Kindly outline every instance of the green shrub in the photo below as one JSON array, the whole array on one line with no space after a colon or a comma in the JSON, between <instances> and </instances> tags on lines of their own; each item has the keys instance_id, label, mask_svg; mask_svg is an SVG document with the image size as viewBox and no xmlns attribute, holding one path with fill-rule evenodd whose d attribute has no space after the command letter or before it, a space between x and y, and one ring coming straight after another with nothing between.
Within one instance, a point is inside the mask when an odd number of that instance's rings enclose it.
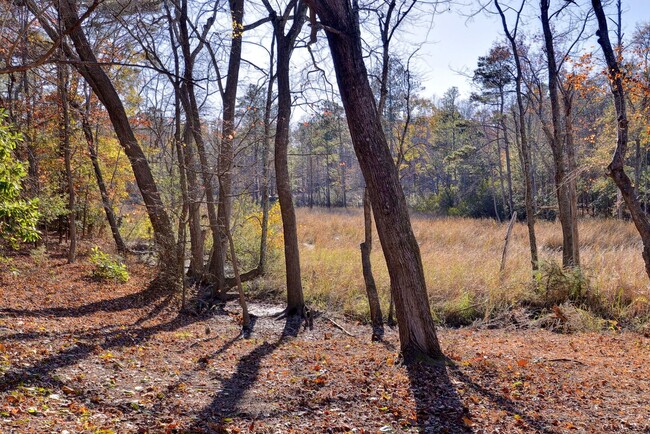
<instances>
[{"instance_id":1,"label":"green shrub","mask_svg":"<svg viewBox=\"0 0 650 434\"><path fill-rule=\"evenodd\" d=\"M95 265L95 269L93 271L93 276L102 280L113 280L122 283L128 282L129 275L125 264L124 264L117 258L102 251L97 247L93 247L90 257L91 262Z\"/></svg>"},{"instance_id":2,"label":"green shrub","mask_svg":"<svg viewBox=\"0 0 650 434\"><path fill-rule=\"evenodd\" d=\"M556 305L560 305L566 302L571 302L583 307L598 307L598 294L591 290L588 278L587 278L579 267L571 268L564 268L555 261L541 261L539 271L535 274L536 285L535 289L543 306L548 307Z\"/></svg>"},{"instance_id":3,"label":"green shrub","mask_svg":"<svg viewBox=\"0 0 650 434\"><path fill-rule=\"evenodd\" d=\"M0 240L5 240L12 247L17 249L19 242L34 242L40 237L36 225L39 217L37 200L27 200L22 197L22 182L27 176L25 164L16 159L14 152L17 144L21 139L20 135L12 132L10 126L3 120L6 116L4 111L0 110Z\"/></svg>"}]
</instances>

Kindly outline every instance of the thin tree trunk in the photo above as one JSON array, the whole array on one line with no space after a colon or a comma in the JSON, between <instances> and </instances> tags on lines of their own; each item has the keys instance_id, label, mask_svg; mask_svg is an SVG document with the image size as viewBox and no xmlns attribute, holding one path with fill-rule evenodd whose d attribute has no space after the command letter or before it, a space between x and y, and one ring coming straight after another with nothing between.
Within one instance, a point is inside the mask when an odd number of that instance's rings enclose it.
<instances>
[{"instance_id":1,"label":"thin tree trunk","mask_svg":"<svg viewBox=\"0 0 650 434\"><path fill-rule=\"evenodd\" d=\"M182 142L184 146L182 156L185 159L179 163L183 168L188 196L188 218L190 237L190 250L191 252L189 268L187 273L191 278L202 279L204 272L204 241L203 232L201 226L201 206L202 194L197 175L197 166L194 151L194 146L196 142L194 139L192 120L186 124ZM203 165L201 165L201 173L205 173L203 169ZM212 203L212 209L214 212L214 203ZM216 212L212 213L216 218ZM210 210L209 204L207 209Z\"/></svg>"},{"instance_id":2,"label":"thin tree trunk","mask_svg":"<svg viewBox=\"0 0 650 434\"><path fill-rule=\"evenodd\" d=\"M275 160L276 182L283 226L287 295L286 315L303 315L305 311L304 297L301 279L299 250L295 212L292 196L288 163L289 127L291 112L291 93L289 73L289 66L294 44L305 20L306 14L306 6L301 0L296 7L296 1L290 4L287 10L295 6L295 12L292 25L285 36L285 17L277 15L268 1L263 1L271 17L274 28L277 50L276 74L278 86L278 110L275 140Z\"/></svg>"},{"instance_id":3,"label":"thin tree trunk","mask_svg":"<svg viewBox=\"0 0 650 434\"><path fill-rule=\"evenodd\" d=\"M61 103L61 123L60 127L61 139L61 145L63 149L66 182L68 197L68 214L67 219L68 225L69 245L67 257L68 263L74 263L76 260L76 248L77 244L76 223L75 194L74 183L72 171L72 153L70 137L70 120L68 96L68 85L69 85L67 65L63 64L57 66L59 77L59 95Z\"/></svg>"},{"instance_id":4,"label":"thin tree trunk","mask_svg":"<svg viewBox=\"0 0 650 434\"><path fill-rule=\"evenodd\" d=\"M523 102L522 81L522 69L520 56L516 40L516 34L518 30L519 17L526 1L522 1L521 9L517 12L517 20L514 29L511 31L508 27L505 15L502 10L498 0L494 1L501 17L502 23L506 36L510 43L516 67L515 86L518 114L518 120L514 119L518 127L520 144L520 152L525 185L525 198L526 218L528 230L532 271L538 270L538 253L535 230L534 190L533 185L531 149L528 140L528 136L526 128L525 115L526 109Z\"/></svg>"},{"instance_id":5,"label":"thin tree trunk","mask_svg":"<svg viewBox=\"0 0 650 434\"><path fill-rule=\"evenodd\" d=\"M337 119L338 124L339 146L339 159L340 177L342 196L342 204L344 208L347 208L347 164L344 158L344 149L342 137L342 129L340 115ZM365 196L365 189L364 191L364 198Z\"/></svg>"},{"instance_id":6,"label":"thin tree trunk","mask_svg":"<svg viewBox=\"0 0 650 434\"><path fill-rule=\"evenodd\" d=\"M500 187L501 197L502 206L505 214L507 209L510 214L510 210L506 198L506 193L504 181L503 168L503 164L501 155L500 134L500 129L497 128L496 135L496 139L495 143L496 145L498 169Z\"/></svg>"},{"instance_id":7,"label":"thin tree trunk","mask_svg":"<svg viewBox=\"0 0 650 434\"><path fill-rule=\"evenodd\" d=\"M94 137L90 123L88 119L88 115L90 100L89 96L86 105L86 109L85 113L80 107L76 107L81 119L82 129L88 146L88 150L103 206L116 247L118 253L123 254L127 253L127 247L120 233L116 218L113 210L112 205L104 180L99 161Z\"/></svg>"},{"instance_id":8,"label":"thin tree trunk","mask_svg":"<svg viewBox=\"0 0 650 434\"><path fill-rule=\"evenodd\" d=\"M271 117L273 97L273 87L275 79L274 70L274 58L275 38L274 36L271 46L269 64L269 78L266 97L264 116L264 133L262 153L262 196L261 200L262 210L261 235L260 242L260 250L258 268L260 274L264 274L266 270L267 264L268 231L270 202L269 193L270 174L269 159L271 132Z\"/></svg>"},{"instance_id":9,"label":"thin tree trunk","mask_svg":"<svg viewBox=\"0 0 650 434\"><path fill-rule=\"evenodd\" d=\"M567 195L569 206L569 215L572 244L571 244L573 260L578 266L580 263L580 256L578 226L577 167L573 129L573 120L572 116L573 100L573 87L570 83L563 93L565 120L565 146L567 169L568 169L567 178L565 182L567 186Z\"/></svg>"},{"instance_id":10,"label":"thin tree trunk","mask_svg":"<svg viewBox=\"0 0 650 434\"><path fill-rule=\"evenodd\" d=\"M499 271L500 275L505 269L508 251L509 244L512 230L517 218L517 214L515 210L512 215L510 222L508 226L504 242L504 249L503 247L501 262Z\"/></svg>"},{"instance_id":11,"label":"thin tree trunk","mask_svg":"<svg viewBox=\"0 0 650 434\"><path fill-rule=\"evenodd\" d=\"M226 226L225 229L229 247L234 276L235 284L238 290L238 299L242 312L242 328L245 334L250 331L251 322L243 288L234 242L230 226L229 216L227 213L224 217ZM224 202L227 207L230 199L227 195ZM221 178L219 178L219 182L221 185Z\"/></svg>"},{"instance_id":12,"label":"thin tree trunk","mask_svg":"<svg viewBox=\"0 0 650 434\"><path fill-rule=\"evenodd\" d=\"M186 160L183 140L181 138L181 116L179 86L175 86L175 101L174 132L174 145L177 157L182 201L181 211L178 222L177 235L177 254L178 262L177 264L178 274L181 278L182 293L181 308L182 311L186 309L186 303L187 281L185 278L185 255L187 219L190 207L190 198L187 180ZM178 61L175 59L176 72L178 73Z\"/></svg>"},{"instance_id":13,"label":"thin tree trunk","mask_svg":"<svg viewBox=\"0 0 650 434\"><path fill-rule=\"evenodd\" d=\"M503 89L500 94L500 98L499 112L500 118L499 123L502 129L506 162L506 174L508 190L508 199L509 211L512 215L514 212L513 189L512 182L511 157L510 156L510 142L508 137L508 133L507 126L505 122L504 109L504 100Z\"/></svg>"},{"instance_id":14,"label":"thin tree trunk","mask_svg":"<svg viewBox=\"0 0 650 434\"><path fill-rule=\"evenodd\" d=\"M216 282L216 290L213 295L223 287L225 278L222 252L223 244L219 235L219 227L212 180L213 175L210 169L202 132L198 103L195 96L193 71L195 58L203 45L192 51L190 47L188 24L188 4L187 0L180 2L178 24L178 41L183 55L184 79L180 85L176 85L186 116L186 121L191 137L185 134L185 141L188 148L184 152L190 201L189 213L190 217L190 237L192 248L191 274L197 277L204 273L204 253L203 236L200 227L200 196L195 169L193 145L191 139L196 146L201 172L201 178L206 201L206 205L213 243L213 260L222 262L210 263L209 269ZM170 30L170 38L175 34Z\"/></svg>"},{"instance_id":15,"label":"thin tree trunk","mask_svg":"<svg viewBox=\"0 0 650 434\"><path fill-rule=\"evenodd\" d=\"M364 191L363 205L364 215L364 229L365 237L364 242L360 244L362 267L363 274L369 305L370 311L371 323L373 328L372 341L378 341L382 340L384 332L383 325L383 320L380 302L374 278L372 272L371 262L372 240L372 213L369 195L366 187Z\"/></svg>"}]
</instances>

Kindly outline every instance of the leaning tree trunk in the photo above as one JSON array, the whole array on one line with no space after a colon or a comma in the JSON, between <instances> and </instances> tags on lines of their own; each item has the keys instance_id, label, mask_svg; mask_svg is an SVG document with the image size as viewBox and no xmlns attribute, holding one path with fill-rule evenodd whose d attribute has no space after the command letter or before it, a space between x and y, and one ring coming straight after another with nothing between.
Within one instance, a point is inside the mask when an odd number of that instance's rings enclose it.
<instances>
[{"instance_id":1,"label":"leaning tree trunk","mask_svg":"<svg viewBox=\"0 0 650 434\"><path fill-rule=\"evenodd\" d=\"M405 198L381 124L365 66L357 13L348 0L310 0L309 4L319 16L326 31L341 96L345 109L355 151L368 188L378 233L385 257L391 281L391 287L395 301L402 355L407 363L424 357L439 359L443 357L436 334L430 307L419 248L412 229Z\"/></svg>"},{"instance_id":2,"label":"leaning tree trunk","mask_svg":"<svg viewBox=\"0 0 650 434\"><path fill-rule=\"evenodd\" d=\"M107 110L117 137L131 164L137 184L142 196L153 228L154 238L160 254L160 276L162 285L176 285L178 281L177 268L165 265L176 264L176 245L174 233L171 222L165 208L145 155L136 138L121 100L110 79L100 65L82 28L79 24L79 16L77 10L76 2L69 0L60 0L58 4L64 30L68 33L74 45L77 54L81 62L75 64L78 71L89 84ZM43 19L37 14L42 25L53 40L57 40L61 36ZM72 56L72 52L65 52L68 57ZM39 10L32 10L32 13L39 14Z\"/></svg>"},{"instance_id":3,"label":"leaning tree trunk","mask_svg":"<svg viewBox=\"0 0 650 434\"><path fill-rule=\"evenodd\" d=\"M599 29L597 33L599 37L598 42L602 48L607 62L612 94L614 99L617 116L617 145L611 162L608 168L609 174L616 184L620 191L643 242L643 250L642 254L645 264L646 272L650 278L650 223L636 195L636 191L631 180L625 172L624 168L628 142L628 124L624 90L621 70L611 44L609 37L606 17L600 0L591 0L597 18Z\"/></svg>"}]
</instances>

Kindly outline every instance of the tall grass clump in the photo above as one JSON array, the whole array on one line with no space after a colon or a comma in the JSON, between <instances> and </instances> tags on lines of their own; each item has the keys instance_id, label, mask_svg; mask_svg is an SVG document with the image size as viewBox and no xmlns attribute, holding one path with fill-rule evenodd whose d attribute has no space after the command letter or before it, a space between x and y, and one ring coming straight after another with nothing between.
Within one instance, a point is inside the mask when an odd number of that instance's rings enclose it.
<instances>
[{"instance_id":1,"label":"tall grass clump","mask_svg":"<svg viewBox=\"0 0 650 434\"><path fill-rule=\"evenodd\" d=\"M631 222L601 219L584 219L580 223L582 269L566 270L561 268L561 229L558 223L542 221L536 225L540 254L540 271L534 275L531 268L526 223L515 223L511 237L508 258L504 272L498 273L507 224L485 219L451 218L434 218L418 215L411 219L419 245L433 313L440 322L450 325L463 325L498 315L517 306L533 306L537 311L568 303L602 317L629 324L646 322L650 316L650 293L641 255L640 240ZM303 282L308 302L322 308L337 310L361 320L369 317L361 266L359 246L364 237L362 211L356 209L332 212L320 209L298 209L297 214ZM374 275L385 313L388 309L390 282L376 230L373 236L372 262Z\"/></svg>"}]
</instances>

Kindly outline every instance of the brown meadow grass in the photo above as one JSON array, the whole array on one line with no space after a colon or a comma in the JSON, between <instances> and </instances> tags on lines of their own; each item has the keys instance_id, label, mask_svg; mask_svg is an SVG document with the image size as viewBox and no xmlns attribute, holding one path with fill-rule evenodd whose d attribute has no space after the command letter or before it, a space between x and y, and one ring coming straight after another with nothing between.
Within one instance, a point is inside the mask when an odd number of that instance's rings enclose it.
<instances>
[{"instance_id":1,"label":"brown meadow grass","mask_svg":"<svg viewBox=\"0 0 650 434\"><path fill-rule=\"evenodd\" d=\"M531 271L527 229L524 223L515 223L504 273L500 275L499 270L507 224L494 221L462 218L432 218L416 214L411 220L420 248L432 310L439 321L454 325L471 323L474 319L494 317L517 306L551 307L578 286L580 294L572 298L574 306L582 311L590 310L601 317L629 324L644 324L650 315L650 291L641 254L641 241L632 223L610 219L584 219L579 223L582 267L580 273L564 273L557 265L561 260L561 233L559 223L540 221L536 226L542 271L534 276ZM298 209L299 237L303 282L307 302L320 309L340 311L359 319L367 319L368 309L361 269L359 245L363 238L362 211L358 209L342 210ZM373 227L373 271L385 312L389 302L389 278L376 232ZM267 287L283 287L282 261L280 257L263 283ZM561 276L561 293L557 293L557 275Z\"/></svg>"}]
</instances>

